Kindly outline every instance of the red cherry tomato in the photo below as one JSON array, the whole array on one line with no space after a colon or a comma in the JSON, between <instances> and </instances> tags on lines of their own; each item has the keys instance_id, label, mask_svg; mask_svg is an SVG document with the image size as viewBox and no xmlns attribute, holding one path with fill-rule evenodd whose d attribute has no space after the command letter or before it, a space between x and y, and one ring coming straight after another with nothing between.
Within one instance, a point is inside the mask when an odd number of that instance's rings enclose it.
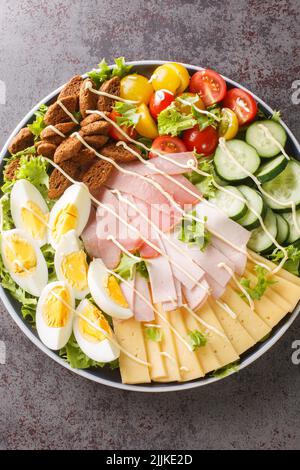
<instances>
[{"instance_id":1,"label":"red cherry tomato","mask_svg":"<svg viewBox=\"0 0 300 470\"><path fill-rule=\"evenodd\" d=\"M234 111L238 118L239 125L243 125L250 122L255 118L257 111L257 104L253 97L250 94L243 90L238 88L233 88L228 91L223 101L223 106L229 108Z\"/></svg>"},{"instance_id":2,"label":"red cherry tomato","mask_svg":"<svg viewBox=\"0 0 300 470\"><path fill-rule=\"evenodd\" d=\"M217 72L207 69L196 72L191 78L189 88L190 92L199 94L206 107L213 105L215 103L222 101L226 93L226 89L227 89L225 80Z\"/></svg>"},{"instance_id":3,"label":"red cherry tomato","mask_svg":"<svg viewBox=\"0 0 300 470\"><path fill-rule=\"evenodd\" d=\"M167 90L157 90L151 97L150 99L149 106L151 114L153 118L157 119L158 114L170 105L174 100L174 96L172 93Z\"/></svg>"},{"instance_id":4,"label":"red cherry tomato","mask_svg":"<svg viewBox=\"0 0 300 470\"><path fill-rule=\"evenodd\" d=\"M158 136L152 143L151 149L158 151L160 153L174 153L185 152L188 150L187 149L184 143L181 139L177 137L167 136ZM149 157L149 158L153 158L157 156L154 152L150 152Z\"/></svg>"},{"instance_id":5,"label":"red cherry tomato","mask_svg":"<svg viewBox=\"0 0 300 470\"><path fill-rule=\"evenodd\" d=\"M117 141L122 140L120 141L125 141L127 140L125 136L112 125L111 125L108 133L110 137ZM125 133L130 137L134 139L137 137L137 132L133 127L121 126L120 126ZM110 119L114 121L115 122L117 122L117 117L121 114L115 111L111 111L109 115Z\"/></svg>"},{"instance_id":6,"label":"red cherry tomato","mask_svg":"<svg viewBox=\"0 0 300 470\"><path fill-rule=\"evenodd\" d=\"M206 156L211 155L215 150L218 144L218 134L216 130L211 126L205 128L204 130L200 131L198 124L191 129L186 130L183 134L183 140L186 146L189 151L193 151L195 149L197 153L202 154Z\"/></svg>"}]
</instances>

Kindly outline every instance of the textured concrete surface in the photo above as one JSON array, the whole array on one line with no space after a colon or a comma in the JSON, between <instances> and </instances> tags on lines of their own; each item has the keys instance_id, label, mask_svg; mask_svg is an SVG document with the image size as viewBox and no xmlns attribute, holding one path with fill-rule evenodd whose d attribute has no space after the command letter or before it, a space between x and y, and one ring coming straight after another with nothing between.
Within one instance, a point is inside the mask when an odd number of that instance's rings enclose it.
<instances>
[{"instance_id":1,"label":"textured concrete surface","mask_svg":"<svg viewBox=\"0 0 300 470\"><path fill-rule=\"evenodd\" d=\"M281 109L284 117L296 136L300 137L299 107L291 103L292 81L300 79L299 42L299 1L184 1L180 0L142 1L51 0L0 0L0 79L6 83L6 105L0 98L0 144L4 143L8 135L18 122L37 101L74 74L88 70L104 56L109 60L116 56L125 55L127 59L172 59L212 67L246 85L276 109ZM0 340L5 341L7 352L6 365L0 365L0 449L18 448L126 449L250 448L294 449L300 447L300 367L291 363L291 343L300 337L300 318L274 348L248 369L210 387L166 395L147 395L114 390L85 380L57 365L29 342L1 306Z\"/></svg>"}]
</instances>

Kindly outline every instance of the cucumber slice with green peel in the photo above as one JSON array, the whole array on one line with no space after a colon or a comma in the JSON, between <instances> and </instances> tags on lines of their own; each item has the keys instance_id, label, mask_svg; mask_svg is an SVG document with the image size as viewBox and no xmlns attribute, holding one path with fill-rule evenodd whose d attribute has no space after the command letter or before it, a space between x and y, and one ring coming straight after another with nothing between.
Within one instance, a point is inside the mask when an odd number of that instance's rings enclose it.
<instances>
[{"instance_id":1,"label":"cucumber slice with green peel","mask_svg":"<svg viewBox=\"0 0 300 470\"><path fill-rule=\"evenodd\" d=\"M283 147L285 146L287 138L287 134L283 127L279 123L272 120L263 120L261 121L257 121L250 125L246 133L246 142L255 148L259 156L266 158L271 158L277 155L281 152L280 147L273 140L268 137L268 131L279 144ZM267 130L267 131L262 127L263 125Z\"/></svg>"},{"instance_id":2,"label":"cucumber slice with green peel","mask_svg":"<svg viewBox=\"0 0 300 470\"><path fill-rule=\"evenodd\" d=\"M292 211L291 204L288 205L291 201L295 203L296 207L300 206L300 164L294 160L290 160L284 170L276 177L270 181L262 185L262 189L272 197L280 202L285 204L284 206L276 202L264 194L264 198L270 208L278 212L287 212Z\"/></svg>"},{"instance_id":3,"label":"cucumber slice with green peel","mask_svg":"<svg viewBox=\"0 0 300 470\"><path fill-rule=\"evenodd\" d=\"M263 218L265 213L265 205L263 199L258 191L249 187L245 185L238 186L238 188L246 200L248 209L246 213L242 218L237 222L247 229L251 230L259 226L260 224L259 218L249 209L253 209L259 215Z\"/></svg>"},{"instance_id":4,"label":"cucumber slice with green peel","mask_svg":"<svg viewBox=\"0 0 300 470\"><path fill-rule=\"evenodd\" d=\"M225 186L226 191L230 191L231 194L221 190L216 190L215 196L209 200L228 215L227 216L234 220L238 220L245 215L247 211L247 207L246 203L239 200L244 197L241 192L235 187L231 186Z\"/></svg>"},{"instance_id":5,"label":"cucumber slice with green peel","mask_svg":"<svg viewBox=\"0 0 300 470\"><path fill-rule=\"evenodd\" d=\"M288 239L290 231L290 227L289 224L285 218L278 214L275 214L277 221L277 238L276 238L279 244L283 244Z\"/></svg>"},{"instance_id":6,"label":"cucumber slice with green peel","mask_svg":"<svg viewBox=\"0 0 300 470\"><path fill-rule=\"evenodd\" d=\"M300 239L300 234L298 231L293 219L293 215L290 211L290 213L286 213L282 214L283 217L287 222L289 226L289 234L286 240L285 239L285 244L290 244L294 243ZM296 218L297 224L300 229L300 210L296 211Z\"/></svg>"},{"instance_id":7,"label":"cucumber slice with green peel","mask_svg":"<svg viewBox=\"0 0 300 470\"><path fill-rule=\"evenodd\" d=\"M269 161L260 167L257 174L256 175L259 180L261 183L265 183L273 179L281 173L286 167L288 163L288 162L287 158L283 155L281 155Z\"/></svg>"},{"instance_id":8,"label":"cucumber slice with green peel","mask_svg":"<svg viewBox=\"0 0 300 470\"><path fill-rule=\"evenodd\" d=\"M254 251L260 253L265 253L270 251L274 246L273 242L268 234L263 230L262 226L261 226L253 230L249 241L247 246ZM276 239L277 233L277 220L275 215L269 208L264 219L264 224L268 232Z\"/></svg>"},{"instance_id":9,"label":"cucumber slice with green peel","mask_svg":"<svg viewBox=\"0 0 300 470\"><path fill-rule=\"evenodd\" d=\"M234 140L227 141L226 144L228 151L239 164L245 168L246 172L229 156L225 150L218 146L214 157L214 164L215 170L219 177L222 179L232 183L239 183L246 180L248 177L247 172L254 174L257 170L260 164L260 159L255 149L241 140L233 139Z\"/></svg>"}]
</instances>

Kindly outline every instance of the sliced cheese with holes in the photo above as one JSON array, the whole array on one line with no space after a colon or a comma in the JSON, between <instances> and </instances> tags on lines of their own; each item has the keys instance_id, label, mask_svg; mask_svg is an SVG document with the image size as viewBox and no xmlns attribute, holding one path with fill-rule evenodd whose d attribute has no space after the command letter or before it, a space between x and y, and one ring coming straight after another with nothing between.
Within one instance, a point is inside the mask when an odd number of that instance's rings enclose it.
<instances>
[{"instance_id":1,"label":"sliced cheese with holes","mask_svg":"<svg viewBox=\"0 0 300 470\"><path fill-rule=\"evenodd\" d=\"M270 293L270 288L274 286L269 286L266 290L262 297L258 300L254 300L254 304L256 313L272 328L279 323L282 318L288 313L289 309L288 305L283 306L275 302L273 290ZM245 273L246 277L250 280L251 283L255 284L257 281L257 277L247 270ZM269 297L267 296L267 292L271 296Z\"/></svg>"},{"instance_id":2,"label":"sliced cheese with holes","mask_svg":"<svg viewBox=\"0 0 300 470\"><path fill-rule=\"evenodd\" d=\"M196 312L199 317L206 324L204 325L207 329L208 340L222 367L226 365L239 359L238 355L231 344L224 331L222 327L214 313L210 307L208 301Z\"/></svg>"},{"instance_id":3,"label":"sliced cheese with holes","mask_svg":"<svg viewBox=\"0 0 300 470\"><path fill-rule=\"evenodd\" d=\"M114 329L117 340L122 347L136 357L146 362L148 361L146 351L142 329L142 324L133 318L125 320L113 320ZM149 383L151 380L148 366L139 363L129 357L122 352L121 352L119 361L120 365L120 370L122 382L128 384Z\"/></svg>"},{"instance_id":4,"label":"sliced cheese with holes","mask_svg":"<svg viewBox=\"0 0 300 470\"><path fill-rule=\"evenodd\" d=\"M162 340L160 343L161 352L164 354L163 359L167 373L166 377L158 378L157 381L161 382L165 382L180 381L181 377L179 369L179 365L177 357L177 353L175 347L174 338L169 325L165 322L169 322L168 313L164 312L160 304L156 304L155 307L160 312L160 316L155 313L155 320L157 324L161 325L162 329ZM164 321L162 318L163 318L167 321Z\"/></svg>"},{"instance_id":5,"label":"sliced cheese with holes","mask_svg":"<svg viewBox=\"0 0 300 470\"><path fill-rule=\"evenodd\" d=\"M254 345L256 341L252 338L244 327L239 322L238 318L234 319L221 307L211 298L209 300L210 305L216 316L223 328L227 336L238 355L240 355Z\"/></svg>"},{"instance_id":6,"label":"sliced cheese with holes","mask_svg":"<svg viewBox=\"0 0 300 470\"><path fill-rule=\"evenodd\" d=\"M282 269L275 274L277 275L300 287L300 278L285 270L286 269ZM273 270L278 267L277 266L276 264L271 262L272 261L267 260L261 256L256 253L249 250L248 250L252 257L258 261L266 265L271 269Z\"/></svg>"},{"instance_id":7,"label":"sliced cheese with holes","mask_svg":"<svg viewBox=\"0 0 300 470\"><path fill-rule=\"evenodd\" d=\"M242 326L246 329L249 334L256 342L260 340L266 336L271 330L271 329L249 306L230 285L228 285L221 299L238 315L238 319Z\"/></svg>"},{"instance_id":8,"label":"sliced cheese with holes","mask_svg":"<svg viewBox=\"0 0 300 470\"><path fill-rule=\"evenodd\" d=\"M187 348L187 346L173 333L176 350L179 364L179 368L181 376L181 380L184 381L193 380L204 376L203 371L197 356L194 352ZM188 331L183 320L181 309L176 309L176 310L169 312L169 320L172 325L185 341L189 343Z\"/></svg>"},{"instance_id":9,"label":"sliced cheese with holes","mask_svg":"<svg viewBox=\"0 0 300 470\"><path fill-rule=\"evenodd\" d=\"M161 342L156 342L151 340L146 336L145 331L146 327L144 327L144 337L148 360L151 364L150 371L151 380L155 381L160 378L166 378L167 374L165 365L164 360L161 354L161 348L160 346ZM150 322L153 323L155 322Z\"/></svg>"},{"instance_id":10,"label":"sliced cheese with holes","mask_svg":"<svg viewBox=\"0 0 300 470\"><path fill-rule=\"evenodd\" d=\"M219 360L214 352L209 340L209 338L205 346L201 347L195 351L202 369L205 374L220 368L221 364ZM182 308L181 310L183 319L188 330L192 331L198 329L201 333L205 334L206 330L188 311Z\"/></svg>"}]
</instances>

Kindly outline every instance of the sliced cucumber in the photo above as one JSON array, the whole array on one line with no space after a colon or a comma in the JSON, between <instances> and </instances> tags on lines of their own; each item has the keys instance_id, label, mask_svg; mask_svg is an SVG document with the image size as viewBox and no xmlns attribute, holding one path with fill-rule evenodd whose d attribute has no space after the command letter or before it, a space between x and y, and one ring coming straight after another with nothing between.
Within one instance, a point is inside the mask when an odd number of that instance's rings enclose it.
<instances>
[{"instance_id":1,"label":"sliced cucumber","mask_svg":"<svg viewBox=\"0 0 300 470\"><path fill-rule=\"evenodd\" d=\"M277 223L277 238L276 238L279 244L283 244L288 238L289 237L290 229L289 224L285 218L278 214L274 214L276 215Z\"/></svg>"},{"instance_id":2,"label":"sliced cucumber","mask_svg":"<svg viewBox=\"0 0 300 470\"><path fill-rule=\"evenodd\" d=\"M256 175L260 182L263 183L267 182L273 179L281 173L286 167L288 163L288 161L284 155L281 155L269 161L260 167L257 174Z\"/></svg>"},{"instance_id":3,"label":"sliced cucumber","mask_svg":"<svg viewBox=\"0 0 300 470\"><path fill-rule=\"evenodd\" d=\"M269 137L262 126L266 127L268 131L272 134L273 138L283 147L284 147L286 143L287 137L286 133L283 127L278 123L274 121L270 120L264 120L260 121L257 121L250 125L246 133L246 142L254 147L259 155L264 158L270 158L275 156L280 153L280 149L278 145Z\"/></svg>"},{"instance_id":4,"label":"sliced cucumber","mask_svg":"<svg viewBox=\"0 0 300 470\"><path fill-rule=\"evenodd\" d=\"M247 172L254 174L257 170L260 164L260 159L255 149L243 141L236 139L225 142L229 152L240 165L245 168L246 172L241 169L240 167L219 145L215 153L214 160L214 164L216 172L220 178L229 182L233 182L240 183L248 178Z\"/></svg>"},{"instance_id":5,"label":"sliced cucumber","mask_svg":"<svg viewBox=\"0 0 300 470\"><path fill-rule=\"evenodd\" d=\"M247 202L248 209L246 213L242 218L238 220L238 223L245 227L246 229L251 230L259 226L260 224L259 218L248 208L253 209L263 218L265 210L265 205L262 197L259 192L245 185L242 185L237 188L243 195Z\"/></svg>"},{"instance_id":6,"label":"sliced cucumber","mask_svg":"<svg viewBox=\"0 0 300 470\"><path fill-rule=\"evenodd\" d=\"M287 165L284 171L281 172L277 177L266 183L262 185L262 189L269 194L274 198L283 203L294 202L296 206L300 206L300 164L294 160L290 160ZM266 201L270 208L279 212L287 212L291 211L291 205L287 205L283 206L277 203L270 198L264 195Z\"/></svg>"},{"instance_id":7,"label":"sliced cucumber","mask_svg":"<svg viewBox=\"0 0 300 470\"><path fill-rule=\"evenodd\" d=\"M263 253L267 252L273 248L273 242L268 234L264 231L261 226L252 231L252 233L248 245L249 248L256 252ZM269 209L268 209L265 216L264 221L265 226L268 232L276 239L277 233L277 221L274 213Z\"/></svg>"},{"instance_id":8,"label":"sliced cucumber","mask_svg":"<svg viewBox=\"0 0 300 470\"><path fill-rule=\"evenodd\" d=\"M285 244L290 244L295 242L299 240L300 238L300 234L298 231L296 226L295 226L292 213L284 213L282 215L287 222L289 226L289 234L286 240L285 239ZM300 211L299 209L296 213L297 224L300 228Z\"/></svg>"},{"instance_id":9,"label":"sliced cucumber","mask_svg":"<svg viewBox=\"0 0 300 470\"><path fill-rule=\"evenodd\" d=\"M237 220L244 216L247 211L247 204L243 202L239 199L243 197L242 193L235 187L231 186L226 186L226 190L230 191L231 195L221 190L217 190L214 197L209 200L228 215L227 216L234 220Z\"/></svg>"}]
</instances>

